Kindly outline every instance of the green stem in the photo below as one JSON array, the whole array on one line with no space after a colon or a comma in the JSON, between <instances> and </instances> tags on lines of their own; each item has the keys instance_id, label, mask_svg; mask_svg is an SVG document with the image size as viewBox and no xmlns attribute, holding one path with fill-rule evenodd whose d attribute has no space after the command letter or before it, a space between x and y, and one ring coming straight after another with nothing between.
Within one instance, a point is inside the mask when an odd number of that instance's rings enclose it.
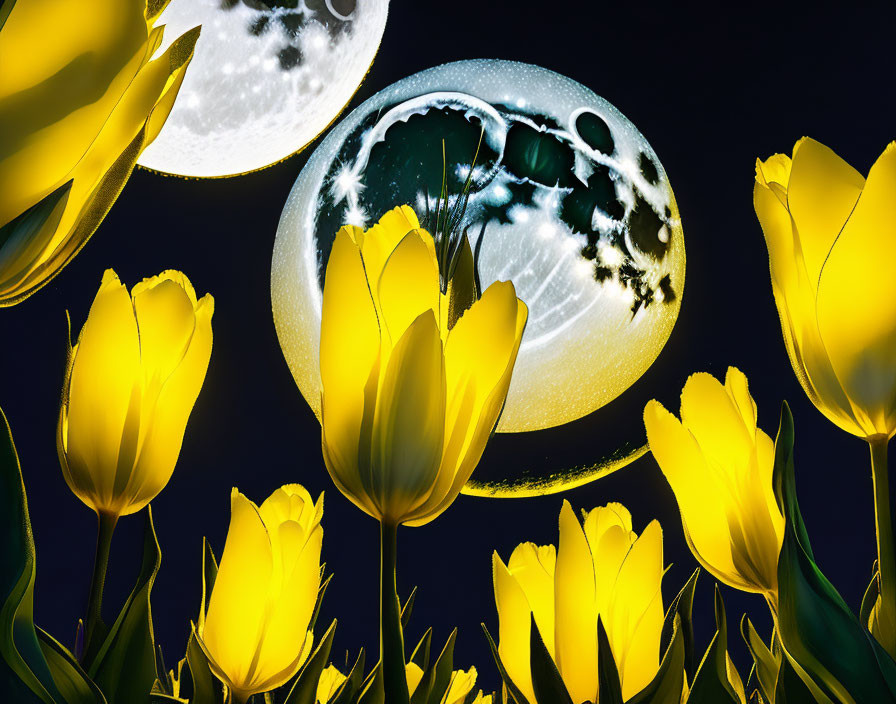
<instances>
[{"instance_id":1,"label":"green stem","mask_svg":"<svg viewBox=\"0 0 896 704\"><path fill-rule=\"evenodd\" d=\"M87 611L83 652L86 654L91 653L91 641L101 620L103 591L108 564L112 538L118 519L117 515L100 512L98 516L98 523L97 542L93 574L91 582Z\"/></svg>"},{"instance_id":2,"label":"green stem","mask_svg":"<svg viewBox=\"0 0 896 704\"><path fill-rule=\"evenodd\" d=\"M401 619L401 610L397 592L397 525L383 521L381 525L381 587L380 640L380 658L382 669L385 699L390 704L407 704L409 697L405 667L405 655Z\"/></svg>"},{"instance_id":3,"label":"green stem","mask_svg":"<svg viewBox=\"0 0 896 704\"><path fill-rule=\"evenodd\" d=\"M896 655L896 548L894 537L889 486L887 453L888 437L882 434L868 437L870 447L874 495L878 560L878 567L880 578L880 607L878 615L881 627L882 644L891 655Z\"/></svg>"}]
</instances>

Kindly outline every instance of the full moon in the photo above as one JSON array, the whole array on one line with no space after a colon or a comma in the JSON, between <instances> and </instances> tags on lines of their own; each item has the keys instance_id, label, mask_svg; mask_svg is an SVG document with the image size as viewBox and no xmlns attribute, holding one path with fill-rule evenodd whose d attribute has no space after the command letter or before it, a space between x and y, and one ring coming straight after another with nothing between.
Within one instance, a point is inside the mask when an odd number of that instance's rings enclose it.
<instances>
[{"instance_id":1,"label":"full moon","mask_svg":"<svg viewBox=\"0 0 896 704\"><path fill-rule=\"evenodd\" d=\"M571 79L536 66L497 60L472 60L443 65L403 79L369 99L338 124L314 152L293 187L280 220L272 262L272 308L281 345L296 382L315 413L320 413L319 340L323 277L332 241L342 224L368 227L394 205L411 204L423 221L440 190L444 162L447 166L449 193L459 194L472 168L472 185L463 225L475 250L482 289L495 280L511 280L531 311L498 432L537 431L565 424L602 408L628 390L653 363L668 339L678 314L685 278L685 248L678 208L666 174L654 150L633 124L608 102ZM629 420L636 444L617 439L611 450L594 450L600 459L591 470L530 482L529 493L545 493L613 470L643 453L643 426L639 414ZM505 495L521 491L518 482Z\"/></svg>"},{"instance_id":2,"label":"full moon","mask_svg":"<svg viewBox=\"0 0 896 704\"><path fill-rule=\"evenodd\" d=\"M172 0L156 24L165 24L165 40L160 51L184 31L201 24L201 34L173 110L157 139L141 154L138 164L156 171L188 177L223 177L251 172L279 162L303 148L329 126L349 102L372 63L384 32L389 0L301 0L297 2L244 0Z\"/></svg>"}]
</instances>

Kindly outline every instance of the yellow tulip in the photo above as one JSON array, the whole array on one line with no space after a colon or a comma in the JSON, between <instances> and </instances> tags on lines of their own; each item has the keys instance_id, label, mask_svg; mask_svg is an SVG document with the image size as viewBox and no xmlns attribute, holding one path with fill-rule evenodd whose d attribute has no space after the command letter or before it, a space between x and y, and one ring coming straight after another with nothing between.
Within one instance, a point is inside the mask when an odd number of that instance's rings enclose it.
<instances>
[{"instance_id":1,"label":"yellow tulip","mask_svg":"<svg viewBox=\"0 0 896 704\"><path fill-rule=\"evenodd\" d=\"M200 32L198 27L176 39L166 51L151 59L162 43L163 28L153 26L167 0L11 0L0 14L0 59L0 229L41 204L47 207L31 226L0 230L0 306L15 304L46 283L80 250L108 212L129 176L140 153L157 136L172 107Z\"/></svg>"},{"instance_id":2,"label":"yellow tulip","mask_svg":"<svg viewBox=\"0 0 896 704\"><path fill-rule=\"evenodd\" d=\"M862 439L879 434L891 438L896 431L896 281L891 266L896 257L896 143L891 143L870 170L867 180L826 146L805 137L795 145L792 158L778 153L764 162L757 161L754 203L768 246L772 283L786 345L794 370L809 398L835 424Z\"/></svg>"},{"instance_id":3,"label":"yellow tulip","mask_svg":"<svg viewBox=\"0 0 896 704\"><path fill-rule=\"evenodd\" d=\"M448 686L438 704L464 704L470 694L474 690L477 679L477 672L475 667L471 667L468 671L458 670L452 672ZM424 672L416 663L407 663L406 672L409 693L412 697L423 678ZM480 690L470 704L492 704L492 695L485 695Z\"/></svg>"},{"instance_id":4,"label":"yellow tulip","mask_svg":"<svg viewBox=\"0 0 896 704\"><path fill-rule=\"evenodd\" d=\"M186 275L170 270L135 285L130 295L113 270L107 270L76 344L70 350L57 431L57 446L64 477L72 491L88 506L101 515L116 517L131 514L146 506L165 487L174 470L189 417L205 377L212 346L212 318L215 300L208 293L199 301Z\"/></svg>"},{"instance_id":5,"label":"yellow tulip","mask_svg":"<svg viewBox=\"0 0 896 704\"><path fill-rule=\"evenodd\" d=\"M777 503L773 487L774 441L757 426L757 407L749 392L747 378L732 366L727 372L724 386L708 373L693 374L687 381L681 395L681 422L654 399L645 408L644 417L650 449L671 486L679 506L688 545L699 562L718 579L735 588L773 598L777 591L777 564L783 540L785 522Z\"/></svg>"},{"instance_id":6,"label":"yellow tulip","mask_svg":"<svg viewBox=\"0 0 896 704\"><path fill-rule=\"evenodd\" d=\"M440 289L440 275L432 236L421 228L413 211L404 205L385 214L378 224L368 230L347 226L338 232L331 251L325 281L321 327L322 445L326 465L336 486L363 511L387 524L423 525L434 519L453 502L478 462L503 406L528 312L509 282L494 282L449 330L448 298Z\"/></svg>"},{"instance_id":7,"label":"yellow tulip","mask_svg":"<svg viewBox=\"0 0 896 704\"><path fill-rule=\"evenodd\" d=\"M810 400L829 419L847 432L867 440L870 445L875 498L880 596L872 618L872 632L891 654L896 656L896 566L887 463L887 444L896 432L896 279L891 268L896 254L896 142L890 143L869 171L867 179L828 148L805 137L795 144L792 158L780 153L757 163L753 202L767 242L774 294L791 363Z\"/></svg>"},{"instance_id":8,"label":"yellow tulip","mask_svg":"<svg viewBox=\"0 0 896 704\"><path fill-rule=\"evenodd\" d=\"M328 665L322 672L318 682L316 693L316 704L328 704L335 696L339 691L347 677L333 665Z\"/></svg>"},{"instance_id":9,"label":"yellow tulip","mask_svg":"<svg viewBox=\"0 0 896 704\"><path fill-rule=\"evenodd\" d=\"M303 486L292 484L278 489L258 507L234 488L231 498L231 520L224 549L203 626L197 637L213 673L225 683L236 702L245 702L251 695L271 690L287 682L300 668L311 652L313 637L308 629L320 587L323 495L315 503Z\"/></svg>"},{"instance_id":10,"label":"yellow tulip","mask_svg":"<svg viewBox=\"0 0 896 704\"><path fill-rule=\"evenodd\" d=\"M661 527L653 520L639 536L632 531L631 513L622 505L614 502L586 513L583 527L565 500L560 516L559 548L523 543L514 550L507 566L495 552L493 559L493 580L499 620L499 653L509 677L531 703L535 701L530 664L530 632L532 616L574 703L598 702L598 616L604 625L619 673L624 699L629 699L651 682L659 667L661 634L664 618L661 583L664 571Z\"/></svg>"}]
</instances>

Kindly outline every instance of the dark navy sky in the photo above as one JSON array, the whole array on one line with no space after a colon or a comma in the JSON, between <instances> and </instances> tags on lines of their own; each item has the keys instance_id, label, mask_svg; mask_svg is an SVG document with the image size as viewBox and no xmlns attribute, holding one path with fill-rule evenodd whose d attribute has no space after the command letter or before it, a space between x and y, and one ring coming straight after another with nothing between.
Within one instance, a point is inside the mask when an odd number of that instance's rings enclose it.
<instances>
[{"instance_id":1,"label":"dark navy sky","mask_svg":"<svg viewBox=\"0 0 896 704\"><path fill-rule=\"evenodd\" d=\"M892 39L896 16L892 2L874 9L800 10L787 3L747 3L740 11L676 9L672 3L551 2L421 2L393 0L381 52L352 106L399 78L446 61L480 57L524 60L566 74L611 101L643 132L661 158L676 193L685 231L688 265L681 315L669 343L638 390L677 410L677 395L689 372L703 370L722 376L730 363L748 374L763 429L774 435L781 401L788 398L795 414L798 493L818 562L849 603L857 607L870 575L875 550L870 475L866 445L833 427L806 399L787 360L771 292L765 245L750 202L755 157L791 149L795 139L807 134L829 145L864 173L896 133ZM324 560L334 574L322 618L340 618L334 653L377 645L377 526L335 490L321 461L318 425L294 384L276 341L269 300L270 257L280 211L307 156L300 155L266 171L230 180L188 181L137 171L90 244L52 284L16 308L0 310L0 398L19 448L37 545L36 616L38 623L69 645L86 600L95 536L95 518L67 489L57 463L54 429L64 362L67 308L76 329L83 323L105 267L113 267L129 285L166 268L178 268L216 298L214 353L173 480L153 504L164 561L153 595L156 632L171 665L180 657L199 602L201 539L206 534L220 556L229 518L229 491L234 485L258 502L283 483L300 481L314 493L326 490ZM461 497L443 517L427 527L401 531L399 589L421 588L407 640L414 642L429 624L440 642L460 626L456 664L477 666L487 687L498 682L479 623L497 632L489 560L494 548L506 559L519 541L555 542L561 496L509 501ZM565 495L578 510L618 500L630 507L638 531L655 517L666 530L667 604L696 565L685 545L673 496L651 456L621 472ZM553 463L556 457L587 461L590 438L606 438L640 422L640 399L540 437L499 437L483 458L483 471L494 472L503 463ZM106 606L118 606L128 593L139 563L141 519L122 519L114 543ZM761 600L725 588L723 592L732 626L746 610L766 636L767 620ZM702 575L696 603L698 646L705 648L713 630L710 576ZM746 678L745 650L735 628L730 629L732 648Z\"/></svg>"}]
</instances>

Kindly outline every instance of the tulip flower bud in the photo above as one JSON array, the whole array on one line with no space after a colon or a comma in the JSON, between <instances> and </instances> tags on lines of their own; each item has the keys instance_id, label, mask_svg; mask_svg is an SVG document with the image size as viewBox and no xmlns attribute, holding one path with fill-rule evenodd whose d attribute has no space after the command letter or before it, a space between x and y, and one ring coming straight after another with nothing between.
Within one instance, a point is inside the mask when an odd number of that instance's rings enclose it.
<instances>
[{"instance_id":1,"label":"tulip flower bud","mask_svg":"<svg viewBox=\"0 0 896 704\"><path fill-rule=\"evenodd\" d=\"M881 436L885 439L896 434L896 279L893 275L893 263L896 259L896 143L891 143L870 170L867 180L826 146L805 137L795 145L792 158L780 153L757 163L753 202L767 242L773 290L786 345L795 373L811 401L830 420L848 432L862 438Z\"/></svg>"},{"instance_id":2,"label":"tulip flower bud","mask_svg":"<svg viewBox=\"0 0 896 704\"><path fill-rule=\"evenodd\" d=\"M113 270L107 270L76 344L70 351L57 430L57 447L64 478L71 489L84 503L99 513L114 516L130 515L144 507L164 488L173 473L189 417L205 377L211 353L214 300L208 293L199 301L189 280L180 272L170 270L135 285L130 295Z\"/></svg>"},{"instance_id":3,"label":"tulip flower bud","mask_svg":"<svg viewBox=\"0 0 896 704\"><path fill-rule=\"evenodd\" d=\"M662 534L658 521L652 521L639 536L633 532L630 512L616 502L590 511L581 525L568 502L564 501L560 516L559 548L523 543L516 548L506 566L496 552L493 557L494 588L499 620L499 655L511 680L531 703L536 701L530 664L530 630L533 617L540 634L574 703L598 702L598 617L605 626L619 674L624 698L628 700L650 683L659 668L661 635L664 617L660 582L664 573Z\"/></svg>"},{"instance_id":4,"label":"tulip flower bud","mask_svg":"<svg viewBox=\"0 0 896 704\"><path fill-rule=\"evenodd\" d=\"M459 306L440 290L440 274L432 236L420 227L414 212L405 205L386 213L378 224L366 231L348 225L338 232L330 254L324 288L321 329L322 439L324 459L335 485L361 509L387 524L423 525L434 519L452 503L476 466L502 409L528 313L510 282L495 282L454 321L450 319Z\"/></svg>"},{"instance_id":5,"label":"tulip flower bud","mask_svg":"<svg viewBox=\"0 0 896 704\"><path fill-rule=\"evenodd\" d=\"M303 486L292 484L278 489L258 507L234 488L231 498L231 520L223 553L203 625L196 637L208 660L211 670L228 688L237 702L245 702L251 695L275 689L294 676L311 652L313 637L309 629L320 586L323 495L315 503Z\"/></svg>"},{"instance_id":6,"label":"tulip flower bud","mask_svg":"<svg viewBox=\"0 0 896 704\"><path fill-rule=\"evenodd\" d=\"M757 409L743 373L732 367L727 372L724 386L708 373L693 374L687 381L681 395L681 422L656 401L650 401L643 412L650 449L671 486L679 506L687 542L696 559L718 579L737 589L759 593L774 599L777 592L777 565L783 539L785 522L774 493L773 478L775 448L772 439L757 426Z\"/></svg>"},{"instance_id":7,"label":"tulip flower bud","mask_svg":"<svg viewBox=\"0 0 896 704\"><path fill-rule=\"evenodd\" d=\"M0 124L0 307L14 305L48 282L78 253L102 221L126 183L142 150L158 136L173 106L199 35L199 26L172 40L162 52L163 27L156 24L166 3L153 0L59 0L49 5L38 2L8 2L0 13Z\"/></svg>"}]
</instances>

